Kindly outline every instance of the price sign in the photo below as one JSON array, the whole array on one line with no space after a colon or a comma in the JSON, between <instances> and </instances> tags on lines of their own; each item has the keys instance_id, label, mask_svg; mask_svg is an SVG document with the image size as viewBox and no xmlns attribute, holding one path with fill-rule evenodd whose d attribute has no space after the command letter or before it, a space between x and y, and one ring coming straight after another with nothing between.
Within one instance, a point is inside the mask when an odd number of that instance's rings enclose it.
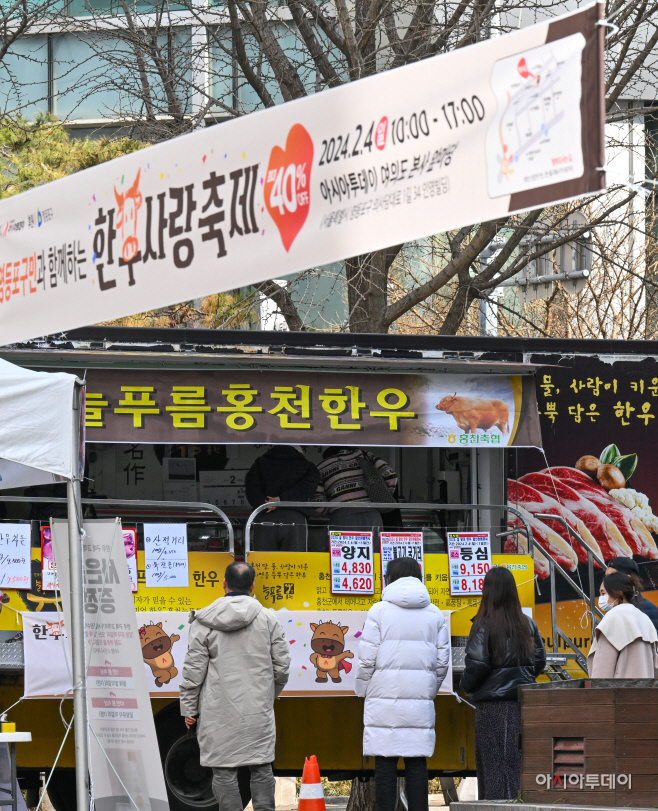
<instances>
[{"instance_id":1,"label":"price sign","mask_svg":"<svg viewBox=\"0 0 658 811\"><path fill-rule=\"evenodd\" d=\"M189 584L188 567L187 528L186 524L144 524L144 538L146 587L180 587L187 588Z\"/></svg>"},{"instance_id":2,"label":"price sign","mask_svg":"<svg viewBox=\"0 0 658 811\"><path fill-rule=\"evenodd\" d=\"M382 585L386 575L388 564L391 560L402 557L410 557L416 560L419 564L424 577L423 532L381 532L380 534L380 542L382 581Z\"/></svg>"},{"instance_id":3,"label":"price sign","mask_svg":"<svg viewBox=\"0 0 658 811\"><path fill-rule=\"evenodd\" d=\"M330 531L330 556L332 579L331 594L374 594L373 539L373 532Z\"/></svg>"},{"instance_id":4,"label":"price sign","mask_svg":"<svg viewBox=\"0 0 658 811\"><path fill-rule=\"evenodd\" d=\"M29 590L31 586L31 531L29 523L24 524L4 523L0 525L0 584L1 588L25 589Z\"/></svg>"},{"instance_id":5,"label":"price sign","mask_svg":"<svg viewBox=\"0 0 658 811\"><path fill-rule=\"evenodd\" d=\"M450 573L450 592L452 596L478 595L482 593L484 577L491 567L491 551L490 536L488 532L477 532L453 533L449 532L447 541Z\"/></svg>"}]
</instances>

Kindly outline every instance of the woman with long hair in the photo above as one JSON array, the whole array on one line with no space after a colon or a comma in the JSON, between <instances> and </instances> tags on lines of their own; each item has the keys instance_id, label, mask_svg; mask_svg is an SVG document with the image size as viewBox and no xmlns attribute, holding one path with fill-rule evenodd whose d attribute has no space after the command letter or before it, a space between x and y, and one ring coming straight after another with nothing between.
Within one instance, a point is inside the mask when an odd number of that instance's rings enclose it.
<instances>
[{"instance_id":1,"label":"woman with long hair","mask_svg":"<svg viewBox=\"0 0 658 811\"><path fill-rule=\"evenodd\" d=\"M656 678L656 654L658 635L650 618L634 605L637 592L637 584L631 575L617 571L604 576L600 589L599 608L606 614L597 626L588 656L588 671L591 678Z\"/></svg>"},{"instance_id":2,"label":"woman with long hair","mask_svg":"<svg viewBox=\"0 0 658 811\"><path fill-rule=\"evenodd\" d=\"M521 713L517 695L519 685L533 682L545 667L547 655L535 621L523 614L513 576L505 567L494 567L484 577L481 603L474 620L465 651L465 667L460 686L476 706L475 725L476 766L479 800L512 800L517 798L520 787L520 754L516 745L516 736L521 730Z\"/></svg>"}]
</instances>

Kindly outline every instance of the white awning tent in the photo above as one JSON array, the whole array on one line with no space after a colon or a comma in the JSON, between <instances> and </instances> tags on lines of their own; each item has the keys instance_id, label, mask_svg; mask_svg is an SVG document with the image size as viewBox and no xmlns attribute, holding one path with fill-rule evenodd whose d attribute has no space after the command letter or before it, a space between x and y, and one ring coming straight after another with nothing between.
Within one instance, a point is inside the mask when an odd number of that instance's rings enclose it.
<instances>
[{"instance_id":1,"label":"white awning tent","mask_svg":"<svg viewBox=\"0 0 658 811\"><path fill-rule=\"evenodd\" d=\"M73 685L77 807L82 811L89 810L86 684L84 637L82 554L82 517L80 487L83 470L84 436L82 427L84 383L74 375L60 372L37 372L22 368L0 359L0 490L61 481L67 482L71 608L70 638Z\"/></svg>"},{"instance_id":2,"label":"white awning tent","mask_svg":"<svg viewBox=\"0 0 658 811\"><path fill-rule=\"evenodd\" d=\"M73 479L75 466L72 411L77 379L75 375L58 372L37 372L19 367L0 359L0 490Z\"/></svg>"}]
</instances>

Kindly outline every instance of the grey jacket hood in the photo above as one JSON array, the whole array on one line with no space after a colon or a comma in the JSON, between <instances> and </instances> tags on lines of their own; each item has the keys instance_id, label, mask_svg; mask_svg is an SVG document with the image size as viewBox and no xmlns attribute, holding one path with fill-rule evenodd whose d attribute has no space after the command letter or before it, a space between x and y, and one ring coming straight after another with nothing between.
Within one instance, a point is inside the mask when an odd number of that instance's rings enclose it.
<instances>
[{"instance_id":1,"label":"grey jacket hood","mask_svg":"<svg viewBox=\"0 0 658 811\"><path fill-rule=\"evenodd\" d=\"M251 624L264 607L254 598L245 594L245 595L225 597L220 598L202 610L191 612L190 623L196 621L212 629L225 632L229 632L239 630Z\"/></svg>"},{"instance_id":2,"label":"grey jacket hood","mask_svg":"<svg viewBox=\"0 0 658 811\"><path fill-rule=\"evenodd\" d=\"M382 600L392 603L402 608L415 609L424 608L430 604L430 598L426 587L421 581L414 577L403 577L386 586L382 594Z\"/></svg>"}]
</instances>

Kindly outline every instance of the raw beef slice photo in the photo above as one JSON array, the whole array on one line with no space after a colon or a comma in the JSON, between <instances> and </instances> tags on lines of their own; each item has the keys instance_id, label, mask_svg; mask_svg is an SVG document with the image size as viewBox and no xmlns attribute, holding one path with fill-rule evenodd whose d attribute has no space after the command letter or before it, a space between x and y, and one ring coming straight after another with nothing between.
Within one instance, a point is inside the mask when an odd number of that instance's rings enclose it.
<instances>
[{"instance_id":1,"label":"raw beef slice photo","mask_svg":"<svg viewBox=\"0 0 658 811\"><path fill-rule=\"evenodd\" d=\"M634 553L639 556L658 559L658 549L652 535L640 519L635 516L628 508L613 499L606 490L586 474L574 468L566 467L556 467L547 469L541 473L551 473L597 506L609 519L613 521Z\"/></svg>"},{"instance_id":2,"label":"raw beef slice photo","mask_svg":"<svg viewBox=\"0 0 658 811\"><path fill-rule=\"evenodd\" d=\"M540 492L555 498L572 512L585 524L598 543L605 561L618 556L632 557L632 551L614 522L603 513L596 505L559 479L544 473L531 473L520 477L519 481L532 487Z\"/></svg>"},{"instance_id":3,"label":"raw beef slice photo","mask_svg":"<svg viewBox=\"0 0 658 811\"><path fill-rule=\"evenodd\" d=\"M568 571L575 571L578 563L578 558L573 548L565 542L563 538L521 506L513 505L528 523L532 531L535 546L539 545L559 564ZM542 560L543 556L539 550L535 549L535 568L539 577L543 579L549 575L547 562ZM508 513L508 528L525 529L524 525L520 518L512 513ZM509 536L507 541L512 540L515 546L515 537L519 538L519 548L527 554L528 544L524 533L517 536ZM506 549L516 551L511 544L506 544Z\"/></svg>"},{"instance_id":4,"label":"raw beef slice photo","mask_svg":"<svg viewBox=\"0 0 658 811\"><path fill-rule=\"evenodd\" d=\"M598 543L583 522L568 509L553 498L523 483L510 479L508 483L508 503L514 506L519 505L532 514L551 514L564 519L567 523L599 557L603 557ZM562 537L575 551L580 562L587 563L587 552L569 532L559 520L541 519L544 523Z\"/></svg>"}]
</instances>

